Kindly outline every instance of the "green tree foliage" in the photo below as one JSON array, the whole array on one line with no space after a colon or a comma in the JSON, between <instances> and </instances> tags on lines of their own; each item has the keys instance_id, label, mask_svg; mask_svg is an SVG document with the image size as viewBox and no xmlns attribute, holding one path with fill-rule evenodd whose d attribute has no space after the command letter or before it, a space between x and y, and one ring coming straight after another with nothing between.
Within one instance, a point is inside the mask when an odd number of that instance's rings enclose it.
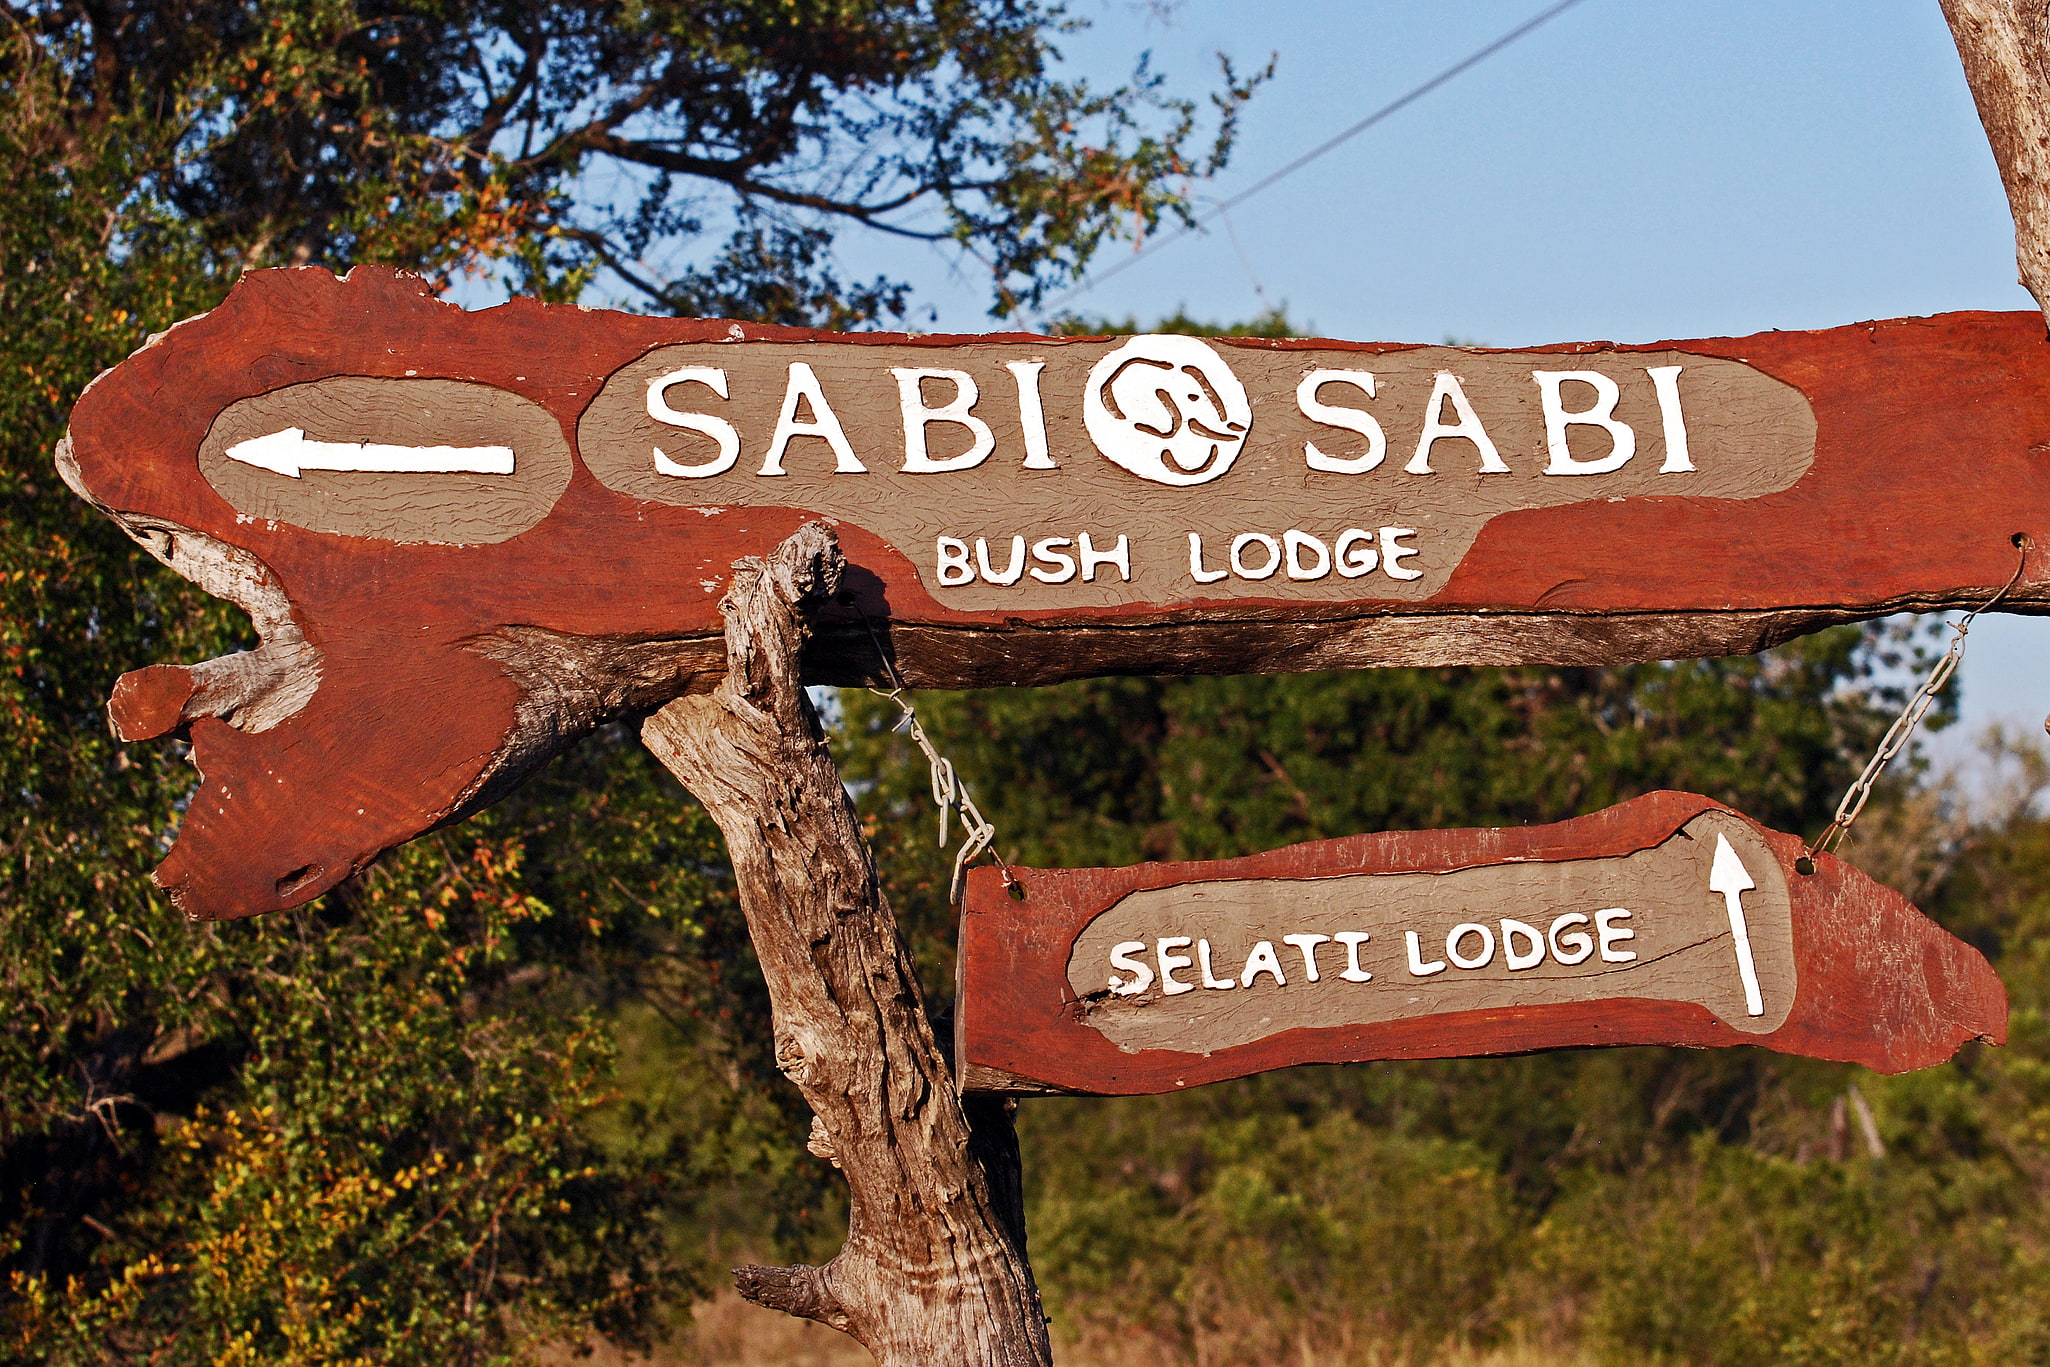
<instances>
[{"instance_id":1,"label":"green tree foliage","mask_svg":"<svg viewBox=\"0 0 2050 1367\"><path fill-rule=\"evenodd\" d=\"M521 842L502 821L422 844L323 906L261 923L203 928L184 924L147 884L193 780L173 747L116 745L100 713L107 686L121 670L155 658L200 658L236 647L246 629L227 609L154 567L56 481L48 459L72 396L146 332L211 304L218 288L205 241L176 214L136 194L142 171L165 155L162 126L139 118L79 124L65 118L62 69L17 36L10 40L0 146L12 188L0 221L0 297L11 320L0 406L0 689L11 731L0 761L0 962L11 1011L0 1045L0 1342L11 1359L62 1362L501 1362L516 1343L602 1326L630 1337L672 1277L644 1211L644 1171L606 1158L582 1123L606 1098L610 1040L588 1005L518 1017L523 963L543 959L563 920L524 886ZM678 898L665 914L684 922L696 905Z\"/></svg>"},{"instance_id":2,"label":"green tree foliage","mask_svg":"<svg viewBox=\"0 0 2050 1367\"><path fill-rule=\"evenodd\" d=\"M1927 903L1953 929L1995 954L2016 1001L2013 1044L1901 1079L1746 1049L1581 1051L1529 1057L1296 1069L1161 1098L1024 1101L1021 1112L1035 1265L1069 1342L1115 1360L1147 1342L1167 1360L1381 1362L1385 1353L1530 1339L1630 1363L1712 1364L2034 1362L2050 1349L2050 1217L2049 974L2050 826L2017 803L2012 817L1947 851L1952 868ZM1099 680L1052 689L919 695L919 716L994 822L1008 858L1062 866L1231 855L1352 831L1559 820L1657 787L1685 787L1721 798L1783 829L1816 832L1898 700L1886 662L1901 640L1843 628L1756 657L1606 670L1398 670L1266 678ZM845 767L862 789L901 908L912 908L933 983L948 981L944 855L934 847L923 765L889 726L895 707L844 693ZM1871 1157L1859 1107L1865 1106L1886 1156Z\"/></svg>"},{"instance_id":3,"label":"green tree foliage","mask_svg":"<svg viewBox=\"0 0 2050 1367\"><path fill-rule=\"evenodd\" d=\"M1152 77L1100 93L1046 75L1059 8L985 0L501 7L303 1L105 5L10 2L0 51L0 303L8 317L0 395L0 684L11 742L0 750L0 973L11 1009L0 1055L0 1356L63 1363L489 1363L595 1331L633 1342L666 1298L694 1294L735 1243L797 1255L836 1231L830 1171L803 1151L804 1121L769 1057L766 1003L710 825L622 730L604 734L485 816L418 842L311 908L247 924L184 925L147 883L194 784L176 744L117 745L100 710L119 673L154 661L199 659L251 644L241 617L158 569L59 484L49 460L72 399L151 332L209 307L247 265L388 261L447 276L500 263L540 293L570 297L600 269L656 258L678 264L648 303L793 322L857 323L902 306L902 286L842 282L830 261L834 228L929 203L938 232L990 263L999 308L1076 268L1104 234L1181 212L1181 184L1225 148L1242 87L1226 82L1218 142L1192 154L1195 110L1164 97ZM655 173L626 198L582 193L605 163Z\"/></svg>"},{"instance_id":4,"label":"green tree foliage","mask_svg":"<svg viewBox=\"0 0 2050 1367\"><path fill-rule=\"evenodd\" d=\"M1159 1098L1024 1101L1021 1113L1035 1263L1065 1336L1088 1353L1131 1360L1135 1341L1171 1360L1384 1362L1386 1353L1530 1339L1628 1364L2037 1362L2049 1352L2050 1069L2046 824L2018 801L2010 817L1960 843L1927 826L1886 836L1939 870L1928 903L1955 930L1996 955L2016 1002L2013 1045L1902 1079L1746 1049L1580 1051L1530 1057L1297 1069ZM1355 831L1556 821L1662 787L1705 792L1784 830L1816 833L1901 702L1901 681L1927 661L1923 632L1887 626L1828 630L1760 656L1608 669L1388 670L1278 677L1096 680L1047 689L922 694L912 701L1017 862L1070 866L1224 857ZM935 849L924 765L894 726L896 706L864 692L843 693L844 756L934 985L950 982L944 852ZM1911 821L1897 785L1864 830ZM1872 1159L1859 1109L1867 1108L1885 1158ZM1266 318L1239 331L1288 330Z\"/></svg>"},{"instance_id":5,"label":"green tree foliage","mask_svg":"<svg viewBox=\"0 0 2050 1367\"><path fill-rule=\"evenodd\" d=\"M1198 107L1169 95L1143 64L1130 83L1106 90L1054 77L1052 38L1070 24L1060 4L1021 0L568 0L514 7L457 0L143 0L108 7L76 0L7 0L12 22L61 59L63 108L84 129L140 115L161 129L173 154L147 167L147 187L222 256L243 266L390 261L444 271L500 259L527 291L568 296L600 274L656 311L844 327L905 312L910 290L903 282L843 280L830 257L835 225L850 224L952 247L988 275L999 312L1032 302L1072 275L1109 236L1187 217L1186 184L1223 164L1250 82L1225 67L1213 139L1198 151Z\"/></svg>"},{"instance_id":6,"label":"green tree foliage","mask_svg":"<svg viewBox=\"0 0 2050 1367\"><path fill-rule=\"evenodd\" d=\"M1377 670L1284 677L1094 680L1055 688L924 695L916 702L929 730L944 741L1015 859L1063 865L1230 857L1297 841L1371 830L1556 821L1660 787L1687 788L1727 801L1784 830L1819 827L1855 769L1849 756L1878 737L1885 700L1851 688L1898 651L1854 628L1837 628L1760 657L1638 666L1624 669ZM848 773L873 786L873 806L897 830L905 873L941 863L912 814L928 799L907 740L889 730L896 708L869 694L842 695L852 742Z\"/></svg>"}]
</instances>

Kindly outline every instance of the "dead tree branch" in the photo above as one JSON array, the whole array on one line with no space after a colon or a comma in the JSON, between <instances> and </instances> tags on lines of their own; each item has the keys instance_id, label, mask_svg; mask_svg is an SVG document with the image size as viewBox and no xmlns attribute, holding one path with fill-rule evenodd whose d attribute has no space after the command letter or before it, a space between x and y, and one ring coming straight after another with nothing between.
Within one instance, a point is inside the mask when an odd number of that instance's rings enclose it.
<instances>
[{"instance_id":1,"label":"dead tree branch","mask_svg":"<svg viewBox=\"0 0 2050 1367\"><path fill-rule=\"evenodd\" d=\"M842 1251L823 1267L743 1268L736 1273L740 1292L757 1303L831 1325L854 1336L886 1367L1043 1367L1051 1361L1045 1321L1025 1257L1015 1141L1008 1113L996 1102L965 1110L925 1013L921 991L799 673L810 609L835 593L843 563L835 538L822 523L801 527L766 560L740 560L722 608L730 670L714 693L671 701L644 724L643 741L706 807L725 835L741 901L772 998L777 1059L814 1111L850 1189L850 1232Z\"/></svg>"},{"instance_id":2,"label":"dead tree branch","mask_svg":"<svg viewBox=\"0 0 2050 1367\"><path fill-rule=\"evenodd\" d=\"M2050 13L2043 0L1942 0L1942 7L2003 181L2015 222L2019 276L2050 320Z\"/></svg>"}]
</instances>

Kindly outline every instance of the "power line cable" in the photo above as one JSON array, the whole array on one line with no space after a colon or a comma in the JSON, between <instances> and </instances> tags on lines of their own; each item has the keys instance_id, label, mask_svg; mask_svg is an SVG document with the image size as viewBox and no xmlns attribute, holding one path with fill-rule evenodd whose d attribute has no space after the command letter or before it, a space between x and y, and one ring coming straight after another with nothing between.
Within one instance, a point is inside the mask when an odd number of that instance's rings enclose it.
<instances>
[{"instance_id":1,"label":"power line cable","mask_svg":"<svg viewBox=\"0 0 2050 1367\"><path fill-rule=\"evenodd\" d=\"M1213 218L1219 217L1432 92L1577 5L1582 0L1561 0L1318 145L1230 198L1215 202L1215 208L1190 224L1158 239L1108 268L1076 284L1048 304L1047 309L1059 307L1159 251L1197 231Z\"/></svg>"}]
</instances>

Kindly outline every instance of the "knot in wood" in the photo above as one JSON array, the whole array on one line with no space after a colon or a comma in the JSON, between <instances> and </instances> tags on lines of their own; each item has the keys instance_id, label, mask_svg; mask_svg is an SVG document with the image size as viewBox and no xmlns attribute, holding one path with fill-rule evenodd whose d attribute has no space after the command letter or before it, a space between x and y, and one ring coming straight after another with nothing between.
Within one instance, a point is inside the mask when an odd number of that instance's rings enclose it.
<instances>
[{"instance_id":1,"label":"knot in wood","mask_svg":"<svg viewBox=\"0 0 2050 1367\"><path fill-rule=\"evenodd\" d=\"M806 1147L813 1155L829 1162L837 1170L842 1166L833 1143L832 1137L821 1118L815 1115L812 1120Z\"/></svg>"},{"instance_id":2,"label":"knot in wood","mask_svg":"<svg viewBox=\"0 0 2050 1367\"><path fill-rule=\"evenodd\" d=\"M811 1054L795 1036L785 1035L777 1040L775 1055L776 1066L783 1074L801 1086L808 1080L811 1070Z\"/></svg>"}]
</instances>

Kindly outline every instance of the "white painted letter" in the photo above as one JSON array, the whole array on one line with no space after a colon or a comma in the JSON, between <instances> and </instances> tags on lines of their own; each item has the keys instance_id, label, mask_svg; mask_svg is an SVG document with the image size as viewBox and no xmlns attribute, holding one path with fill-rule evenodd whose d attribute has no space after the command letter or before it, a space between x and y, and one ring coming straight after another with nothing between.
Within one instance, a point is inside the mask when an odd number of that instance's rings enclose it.
<instances>
[{"instance_id":1,"label":"white painted letter","mask_svg":"<svg viewBox=\"0 0 2050 1367\"><path fill-rule=\"evenodd\" d=\"M1199 968L1203 986L1207 989L1221 990L1234 988L1238 985L1233 978L1216 979L1212 970L1212 952L1210 942L1205 938L1197 941Z\"/></svg>"},{"instance_id":2,"label":"white painted letter","mask_svg":"<svg viewBox=\"0 0 2050 1367\"><path fill-rule=\"evenodd\" d=\"M1459 380L1451 371L1439 371L1426 410L1426 419L1415 454L1404 468L1409 474L1433 474L1430 464L1431 448L1441 438L1454 437L1465 438L1475 445L1481 456L1480 471L1486 473L1509 473L1509 468L1502 460L1496 447L1464 392ZM1449 399L1460 421L1450 425L1442 422L1443 405Z\"/></svg>"},{"instance_id":3,"label":"white painted letter","mask_svg":"<svg viewBox=\"0 0 2050 1367\"><path fill-rule=\"evenodd\" d=\"M1173 976L1173 969L1191 967L1194 961L1188 956L1170 953L1171 949L1185 947L1192 943L1191 937L1169 937L1156 940L1156 956L1159 966L1163 994L1171 996L1195 990L1195 984L1177 981Z\"/></svg>"},{"instance_id":4,"label":"white painted letter","mask_svg":"<svg viewBox=\"0 0 2050 1367\"><path fill-rule=\"evenodd\" d=\"M1647 367L1646 373L1652 380L1661 412L1665 455L1659 473L1692 472L1696 468L1691 461L1688 445L1688 436L1678 386L1678 379L1683 366Z\"/></svg>"},{"instance_id":5,"label":"white painted letter","mask_svg":"<svg viewBox=\"0 0 2050 1367\"><path fill-rule=\"evenodd\" d=\"M1256 945L1248 957L1240 979L1242 986L1250 987L1254 977L1261 973L1270 973L1278 985L1287 986L1287 981L1282 971L1277 954L1271 941L1261 940Z\"/></svg>"},{"instance_id":6,"label":"white painted letter","mask_svg":"<svg viewBox=\"0 0 2050 1367\"><path fill-rule=\"evenodd\" d=\"M1374 539L1373 534L1354 527L1342 533L1335 544L1334 553L1340 575L1348 579L1361 577L1373 571L1378 563L1378 555L1370 546Z\"/></svg>"},{"instance_id":7,"label":"white painted letter","mask_svg":"<svg viewBox=\"0 0 2050 1367\"><path fill-rule=\"evenodd\" d=\"M1545 475L1585 475L1607 473L1619 469L1635 455L1635 430L1612 416L1621 393L1616 381L1599 371L1584 370L1578 371L1532 371L1533 377L1540 389L1549 458ZM1573 457L1569 448L1567 430L1570 425L1601 426L1609 432L1613 442L1612 451L1603 457L1582 461ZM1566 412L1560 388L1567 381L1578 381L1593 388L1597 397L1593 406L1576 414Z\"/></svg>"},{"instance_id":8,"label":"white painted letter","mask_svg":"<svg viewBox=\"0 0 2050 1367\"><path fill-rule=\"evenodd\" d=\"M1227 570L1209 571L1203 568L1202 560L1203 556L1201 539L1199 533L1191 532L1189 536L1190 548L1190 573L1197 583L1209 583L1224 579L1228 574Z\"/></svg>"},{"instance_id":9,"label":"white painted letter","mask_svg":"<svg viewBox=\"0 0 2050 1367\"><path fill-rule=\"evenodd\" d=\"M1242 578L1250 580L1263 580L1271 576L1280 565L1282 556L1280 546L1274 538L1260 533L1244 533L1234 538L1230 548L1229 557L1232 570ZM1256 542L1263 546L1268 556L1266 564L1256 571L1247 567L1242 561L1242 552L1245 547Z\"/></svg>"},{"instance_id":10,"label":"white painted letter","mask_svg":"<svg viewBox=\"0 0 2050 1367\"><path fill-rule=\"evenodd\" d=\"M1050 457L1039 386L1039 376L1045 365L1043 361L1013 361L1006 363L1006 369L1014 376L1019 392L1019 408L1026 452L1023 469L1056 469L1056 464Z\"/></svg>"},{"instance_id":11,"label":"white painted letter","mask_svg":"<svg viewBox=\"0 0 2050 1367\"><path fill-rule=\"evenodd\" d=\"M1409 970L1413 976L1424 977L1443 971L1447 966L1443 961L1433 961L1427 964L1422 961L1418 934L1414 931L1405 931Z\"/></svg>"},{"instance_id":12,"label":"white painted letter","mask_svg":"<svg viewBox=\"0 0 2050 1367\"><path fill-rule=\"evenodd\" d=\"M1421 554L1419 548L1407 547L1400 544L1398 538L1416 534L1416 529L1405 527L1381 527L1379 533L1383 569L1388 576L1400 580L1415 580L1423 577L1423 572L1402 566L1399 561Z\"/></svg>"},{"instance_id":13,"label":"white painted letter","mask_svg":"<svg viewBox=\"0 0 2050 1367\"><path fill-rule=\"evenodd\" d=\"M1316 946L1329 941L1332 937L1316 934L1299 933L1286 935L1281 939L1298 949L1304 961L1305 974L1308 981L1313 983L1321 981L1314 953Z\"/></svg>"},{"instance_id":14,"label":"white painted letter","mask_svg":"<svg viewBox=\"0 0 2050 1367\"><path fill-rule=\"evenodd\" d=\"M836 458L835 473L865 473L866 469L855 455L840 423L824 396L819 380L809 363L794 362L789 365L789 378L769 451L759 472L763 476L782 476L787 474L781 463L791 438L799 436L816 436L827 441ZM800 422L795 417L800 400L808 402L813 415L812 420Z\"/></svg>"},{"instance_id":15,"label":"white painted letter","mask_svg":"<svg viewBox=\"0 0 2050 1367\"><path fill-rule=\"evenodd\" d=\"M1584 931L1575 931L1561 936L1562 927L1588 924L1590 918L1580 913L1568 913L1555 918L1549 929L1548 936L1551 952L1555 962L1567 966L1576 965L1586 960L1594 951L1594 940ZM1561 946L1571 946L1570 950Z\"/></svg>"},{"instance_id":16,"label":"white painted letter","mask_svg":"<svg viewBox=\"0 0 2050 1367\"><path fill-rule=\"evenodd\" d=\"M944 369L890 368L898 383L906 450L903 473L927 473L966 470L981 464L994 448L994 437L988 425L970 412L980 396L976 384L969 372ZM925 428L933 422L951 422L967 428L973 436L967 452L940 460L929 459ZM939 409L926 406L921 383L927 378L953 382L957 388L953 401Z\"/></svg>"},{"instance_id":17,"label":"white painted letter","mask_svg":"<svg viewBox=\"0 0 2050 1367\"><path fill-rule=\"evenodd\" d=\"M1321 540L1298 530L1292 529L1284 532L1283 541L1286 551L1287 577L1292 580L1303 581L1320 579L1328 574L1331 564L1330 552ZM1303 566L1297 553L1305 549L1313 550L1316 558L1314 568Z\"/></svg>"},{"instance_id":18,"label":"white painted letter","mask_svg":"<svg viewBox=\"0 0 2050 1367\"><path fill-rule=\"evenodd\" d=\"M983 579L987 582L1005 586L1016 583L1024 573L1026 544L1023 536L1013 536L1010 562L1005 572L1000 575L992 569L987 553L987 540L978 536L976 540L977 566Z\"/></svg>"},{"instance_id":19,"label":"white painted letter","mask_svg":"<svg viewBox=\"0 0 2050 1367\"><path fill-rule=\"evenodd\" d=\"M1108 981L1109 990L1116 995L1135 995L1144 991L1154 980L1153 970L1142 960L1131 957L1134 953L1143 954L1147 946L1141 940L1115 944L1110 953L1111 967L1135 975L1129 980L1121 979L1113 972Z\"/></svg>"},{"instance_id":20,"label":"white painted letter","mask_svg":"<svg viewBox=\"0 0 2050 1367\"><path fill-rule=\"evenodd\" d=\"M1350 982L1365 982L1372 980L1372 974L1361 969L1359 961L1359 945L1371 938L1370 934L1361 932L1339 932L1333 937L1346 948L1347 956L1347 967L1340 975L1342 980Z\"/></svg>"},{"instance_id":21,"label":"white painted letter","mask_svg":"<svg viewBox=\"0 0 2050 1367\"><path fill-rule=\"evenodd\" d=\"M1032 550L1033 558L1059 567L1058 572L1049 572L1035 566L1029 571L1034 577L1046 583L1063 583L1073 579L1078 572L1075 560L1058 548L1072 545L1071 539L1062 537L1044 539L1034 543Z\"/></svg>"},{"instance_id":22,"label":"white painted letter","mask_svg":"<svg viewBox=\"0 0 2050 1367\"><path fill-rule=\"evenodd\" d=\"M718 449L711 460L699 465L683 465L673 460L658 447L653 449L655 469L663 475L690 478L702 478L724 473L736 463L740 449L740 439L732 423L715 416L677 411L666 402L666 391L673 385L692 382L703 383L722 399L728 397L726 371L709 367L686 367L661 376L649 382L645 406L649 416L661 422L712 437Z\"/></svg>"},{"instance_id":23,"label":"white painted letter","mask_svg":"<svg viewBox=\"0 0 2050 1367\"><path fill-rule=\"evenodd\" d=\"M938 582L943 586L959 586L973 582L975 575L969 556L969 548L965 541L952 537L940 536L936 543L937 572Z\"/></svg>"},{"instance_id":24,"label":"white painted letter","mask_svg":"<svg viewBox=\"0 0 2050 1367\"><path fill-rule=\"evenodd\" d=\"M1107 563L1118 565L1125 582L1130 582L1131 572L1127 537L1121 534L1114 548L1109 551L1097 551L1088 533L1080 534L1079 548L1082 570L1082 577L1085 582L1093 582L1097 565Z\"/></svg>"},{"instance_id":25,"label":"white painted letter","mask_svg":"<svg viewBox=\"0 0 2050 1367\"><path fill-rule=\"evenodd\" d=\"M1491 961L1495 950L1495 940L1493 932L1480 923L1461 923L1453 928L1446 937L1446 954L1455 966L1468 970L1484 967ZM1470 959L1461 955L1458 948L1461 941L1469 934L1477 934L1481 938L1483 946L1481 953Z\"/></svg>"},{"instance_id":26,"label":"white painted letter","mask_svg":"<svg viewBox=\"0 0 2050 1367\"><path fill-rule=\"evenodd\" d=\"M1297 399L1301 412L1313 421L1356 433L1368 439L1368 451L1357 457L1329 457L1312 443L1305 442L1305 458L1309 468L1334 473L1351 474L1371 471L1382 464L1386 453L1386 437L1378 421L1365 411L1326 404L1316 398L1317 390L1326 383L1350 384L1362 389L1369 398L1376 397L1375 378L1371 372L1327 369L1309 372L1298 386Z\"/></svg>"},{"instance_id":27,"label":"white painted letter","mask_svg":"<svg viewBox=\"0 0 2050 1367\"><path fill-rule=\"evenodd\" d=\"M1611 924L1615 920L1629 918L1632 914L1628 909L1612 908L1598 911L1594 914L1603 962L1622 963L1634 961L1638 956L1634 951L1613 951L1611 946L1618 942L1635 938L1633 929L1617 928Z\"/></svg>"},{"instance_id":28,"label":"white painted letter","mask_svg":"<svg viewBox=\"0 0 2050 1367\"><path fill-rule=\"evenodd\" d=\"M1545 958L1545 939L1543 934L1534 927L1514 919L1505 919L1500 922L1502 947L1507 967L1513 972L1538 966ZM1529 945L1527 951L1519 952L1516 941L1520 935Z\"/></svg>"}]
</instances>

